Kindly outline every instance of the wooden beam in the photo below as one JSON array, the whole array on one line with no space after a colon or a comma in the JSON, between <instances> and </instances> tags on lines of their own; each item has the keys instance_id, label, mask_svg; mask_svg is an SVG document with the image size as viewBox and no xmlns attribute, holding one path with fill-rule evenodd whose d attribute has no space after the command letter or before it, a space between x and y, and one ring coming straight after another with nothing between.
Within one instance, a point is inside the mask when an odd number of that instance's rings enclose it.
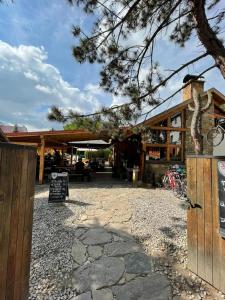
<instances>
[{"instance_id":1,"label":"wooden beam","mask_svg":"<svg viewBox=\"0 0 225 300\"><path fill-rule=\"evenodd\" d=\"M169 131L184 131L184 132L190 129L178 127L168 127L154 126L150 126L149 128L154 130Z\"/></svg>"},{"instance_id":2,"label":"wooden beam","mask_svg":"<svg viewBox=\"0 0 225 300\"><path fill-rule=\"evenodd\" d=\"M44 166L45 150L45 140L44 136L41 136L41 141L40 156L39 172L39 183L42 184L43 184L44 180Z\"/></svg>"},{"instance_id":3,"label":"wooden beam","mask_svg":"<svg viewBox=\"0 0 225 300\"><path fill-rule=\"evenodd\" d=\"M178 148L182 146L181 144L165 144L167 143L163 144L154 144L146 143L146 147L161 148L165 148L169 146L169 147L174 148Z\"/></svg>"},{"instance_id":4,"label":"wooden beam","mask_svg":"<svg viewBox=\"0 0 225 300\"><path fill-rule=\"evenodd\" d=\"M31 146L38 147L41 145L37 143L25 142L11 142L9 143L14 144L26 146Z\"/></svg>"}]
</instances>

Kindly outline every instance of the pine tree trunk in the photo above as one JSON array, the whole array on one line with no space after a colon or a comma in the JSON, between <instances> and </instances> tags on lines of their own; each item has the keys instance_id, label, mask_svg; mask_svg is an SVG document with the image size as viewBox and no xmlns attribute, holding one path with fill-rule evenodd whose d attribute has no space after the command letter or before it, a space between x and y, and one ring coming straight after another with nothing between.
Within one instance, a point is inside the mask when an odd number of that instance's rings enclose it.
<instances>
[{"instance_id":1,"label":"pine tree trunk","mask_svg":"<svg viewBox=\"0 0 225 300\"><path fill-rule=\"evenodd\" d=\"M213 57L223 77L225 78L225 48L222 42L217 36L210 26L210 25L206 16L205 9L206 0L188 0L188 2L192 9L193 19L196 26L197 33L200 40L203 45L206 49L209 54Z\"/></svg>"}]
</instances>

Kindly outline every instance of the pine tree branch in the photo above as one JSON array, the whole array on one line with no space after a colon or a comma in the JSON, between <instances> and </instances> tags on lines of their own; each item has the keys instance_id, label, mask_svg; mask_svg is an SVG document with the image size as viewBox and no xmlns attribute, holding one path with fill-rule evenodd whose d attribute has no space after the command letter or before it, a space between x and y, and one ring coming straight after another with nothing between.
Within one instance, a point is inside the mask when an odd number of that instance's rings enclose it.
<instances>
[{"instance_id":1,"label":"pine tree branch","mask_svg":"<svg viewBox=\"0 0 225 300\"><path fill-rule=\"evenodd\" d=\"M205 0L188 0L188 2L192 9L193 19L193 20L195 24L198 36L201 42L207 51L214 59L223 77L225 78L225 48L222 41L218 38L216 34L210 26L205 11Z\"/></svg>"},{"instance_id":2,"label":"pine tree branch","mask_svg":"<svg viewBox=\"0 0 225 300\"><path fill-rule=\"evenodd\" d=\"M160 86L164 85L173 77L178 73L188 66L205 57L209 54L205 53L191 60L180 67L174 71L166 78L160 83L157 85L150 91L144 95L140 96L139 99L143 99L143 98L148 96L156 91ZM103 110L88 114L84 114L76 115L76 117L80 118L89 117L93 117L98 115L102 115L102 114L111 112L115 110L118 110L128 105L134 105L134 103L133 102L129 102L124 104L119 105L115 105L115 106L103 109ZM147 114L147 115L161 105L173 97L184 88L184 87L188 85L189 84L185 85L180 89L169 97L157 105L153 107L153 109L141 115L142 116ZM58 122L65 122L67 121L72 118L68 115L61 116L60 114ZM207 69L198 76L198 78L202 76L205 73L215 67L215 65L213 65L213 66ZM54 119L48 118L52 121ZM51 112L50 115L51 117Z\"/></svg>"},{"instance_id":3,"label":"pine tree branch","mask_svg":"<svg viewBox=\"0 0 225 300\"><path fill-rule=\"evenodd\" d=\"M148 115L153 111L160 106L165 103L172 98L177 94L180 92L191 83L199 78L203 77L201 76L203 75L214 68L216 68L216 65L215 64L206 69L198 75L196 76L195 80L191 80L171 95L165 99L157 105L147 112L142 114L141 116L146 116L145 120L146 118L147 120Z\"/></svg>"}]
</instances>

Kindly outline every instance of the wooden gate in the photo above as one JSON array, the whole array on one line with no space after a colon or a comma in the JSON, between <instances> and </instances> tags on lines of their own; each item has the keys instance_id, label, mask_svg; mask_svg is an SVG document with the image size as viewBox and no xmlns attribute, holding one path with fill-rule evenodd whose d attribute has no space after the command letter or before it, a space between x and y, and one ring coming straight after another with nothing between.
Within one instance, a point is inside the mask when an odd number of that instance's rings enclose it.
<instances>
[{"instance_id":1,"label":"wooden gate","mask_svg":"<svg viewBox=\"0 0 225 300\"><path fill-rule=\"evenodd\" d=\"M188 210L187 232L188 236L188 266L190 270L221 291L225 292L225 239L222 238L220 233L219 216L218 184L217 167L218 159L211 157L201 156L189 156L187 159L187 170L188 192L188 197L191 201L194 207Z\"/></svg>"},{"instance_id":2,"label":"wooden gate","mask_svg":"<svg viewBox=\"0 0 225 300\"><path fill-rule=\"evenodd\" d=\"M32 225L33 209L33 202L36 166L36 149L31 147L26 147L4 143L0 143L0 300L21 300L28 299L29 283L30 256L31 250Z\"/></svg>"}]
</instances>

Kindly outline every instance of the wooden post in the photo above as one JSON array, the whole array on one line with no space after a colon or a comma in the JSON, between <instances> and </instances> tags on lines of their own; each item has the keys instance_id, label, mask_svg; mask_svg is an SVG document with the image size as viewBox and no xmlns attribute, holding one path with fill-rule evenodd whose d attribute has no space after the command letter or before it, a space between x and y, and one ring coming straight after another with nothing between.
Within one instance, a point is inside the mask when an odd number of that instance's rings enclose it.
<instances>
[{"instance_id":1,"label":"wooden post","mask_svg":"<svg viewBox=\"0 0 225 300\"><path fill-rule=\"evenodd\" d=\"M181 132L181 160L183 163L184 159L185 155L184 156L185 152L185 131L183 132ZM182 110L181 117L181 127L184 128L185 126L185 110Z\"/></svg>"},{"instance_id":2,"label":"wooden post","mask_svg":"<svg viewBox=\"0 0 225 300\"><path fill-rule=\"evenodd\" d=\"M0 232L0 300L27 300L29 296L29 282L30 260L32 233L33 205L36 163L36 150L34 147L22 146L4 143L0 143Z\"/></svg>"},{"instance_id":3,"label":"wooden post","mask_svg":"<svg viewBox=\"0 0 225 300\"><path fill-rule=\"evenodd\" d=\"M73 147L71 147L71 158L70 163L72 166L73 160Z\"/></svg>"},{"instance_id":4,"label":"wooden post","mask_svg":"<svg viewBox=\"0 0 225 300\"><path fill-rule=\"evenodd\" d=\"M146 143L142 142L142 151L141 155L140 170L140 180L142 180L144 174L145 164L146 147Z\"/></svg>"},{"instance_id":5,"label":"wooden post","mask_svg":"<svg viewBox=\"0 0 225 300\"><path fill-rule=\"evenodd\" d=\"M166 131L166 142L167 146L166 151L166 160L169 161L170 159L170 131L168 131L170 130ZM171 121L170 123L170 117L168 118L168 122L167 126L170 127L171 123L170 125Z\"/></svg>"},{"instance_id":6,"label":"wooden post","mask_svg":"<svg viewBox=\"0 0 225 300\"><path fill-rule=\"evenodd\" d=\"M39 172L39 183L42 184L43 184L44 180L44 165L45 149L45 141L44 136L41 136L41 142L40 157Z\"/></svg>"}]
</instances>

